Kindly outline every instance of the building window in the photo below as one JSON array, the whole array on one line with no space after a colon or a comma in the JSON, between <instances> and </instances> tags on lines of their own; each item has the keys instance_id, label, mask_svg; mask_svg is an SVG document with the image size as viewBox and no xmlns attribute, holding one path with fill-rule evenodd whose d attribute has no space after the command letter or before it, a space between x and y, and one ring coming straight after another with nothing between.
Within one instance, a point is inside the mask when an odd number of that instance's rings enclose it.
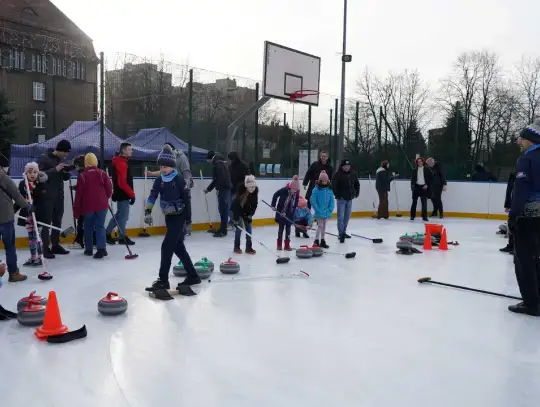
<instances>
[{"instance_id":1,"label":"building window","mask_svg":"<svg viewBox=\"0 0 540 407\"><path fill-rule=\"evenodd\" d=\"M44 128L45 114L46 113L42 110L36 110L33 116L34 116L35 124L34 128Z\"/></svg>"},{"instance_id":2,"label":"building window","mask_svg":"<svg viewBox=\"0 0 540 407\"><path fill-rule=\"evenodd\" d=\"M42 55L42 67L41 71L42 73L47 74L47 59L46 55Z\"/></svg>"},{"instance_id":3,"label":"building window","mask_svg":"<svg viewBox=\"0 0 540 407\"><path fill-rule=\"evenodd\" d=\"M36 55L34 54L32 54L32 69L30 70L35 71L36 71Z\"/></svg>"},{"instance_id":4,"label":"building window","mask_svg":"<svg viewBox=\"0 0 540 407\"><path fill-rule=\"evenodd\" d=\"M12 49L10 50L9 61L9 65L11 69L14 69L21 70L25 69L25 55L23 51L20 51L16 49Z\"/></svg>"},{"instance_id":5,"label":"building window","mask_svg":"<svg viewBox=\"0 0 540 407\"><path fill-rule=\"evenodd\" d=\"M80 69L81 65L80 61L77 60L75 63L75 78L77 79L81 79L81 71Z\"/></svg>"},{"instance_id":6,"label":"building window","mask_svg":"<svg viewBox=\"0 0 540 407\"><path fill-rule=\"evenodd\" d=\"M53 70L52 74L53 76L57 75L57 62L56 58L52 57L52 64Z\"/></svg>"},{"instance_id":7,"label":"building window","mask_svg":"<svg viewBox=\"0 0 540 407\"><path fill-rule=\"evenodd\" d=\"M33 99L36 101L45 101L45 83L39 82L33 82Z\"/></svg>"},{"instance_id":8,"label":"building window","mask_svg":"<svg viewBox=\"0 0 540 407\"><path fill-rule=\"evenodd\" d=\"M64 60L62 60L62 76L66 77L67 75L67 70L66 61Z\"/></svg>"},{"instance_id":9,"label":"building window","mask_svg":"<svg viewBox=\"0 0 540 407\"><path fill-rule=\"evenodd\" d=\"M37 143L42 143L46 141L46 135L42 134L41 134L37 136Z\"/></svg>"},{"instance_id":10,"label":"building window","mask_svg":"<svg viewBox=\"0 0 540 407\"><path fill-rule=\"evenodd\" d=\"M35 71L42 73L47 73L47 59L46 55L40 54L36 55L38 56L32 56L32 70Z\"/></svg>"},{"instance_id":11,"label":"building window","mask_svg":"<svg viewBox=\"0 0 540 407\"><path fill-rule=\"evenodd\" d=\"M85 80L85 66L83 62L81 65L81 79L84 80Z\"/></svg>"},{"instance_id":12,"label":"building window","mask_svg":"<svg viewBox=\"0 0 540 407\"><path fill-rule=\"evenodd\" d=\"M73 61L68 61L67 64L68 69L67 70L67 77L71 79L73 79L75 76L75 65Z\"/></svg>"}]
</instances>

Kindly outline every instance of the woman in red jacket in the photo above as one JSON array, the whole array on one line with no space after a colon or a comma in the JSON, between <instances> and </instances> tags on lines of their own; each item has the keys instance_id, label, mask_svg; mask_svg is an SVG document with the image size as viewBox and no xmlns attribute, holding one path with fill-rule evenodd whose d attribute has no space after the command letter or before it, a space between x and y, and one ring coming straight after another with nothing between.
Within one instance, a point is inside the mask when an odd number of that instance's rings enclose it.
<instances>
[{"instance_id":1,"label":"woman in red jacket","mask_svg":"<svg viewBox=\"0 0 540 407\"><path fill-rule=\"evenodd\" d=\"M105 220L107 212L109 199L112 195L112 184L109 178L105 172L97 168L98 162L96 156L92 153L87 153L84 160L85 170L78 176L76 198L74 208L74 214L76 218L84 214L84 229L85 249L84 254L88 256L93 256L93 233L95 230L97 251L93 258L100 259L107 255L106 246Z\"/></svg>"}]
</instances>

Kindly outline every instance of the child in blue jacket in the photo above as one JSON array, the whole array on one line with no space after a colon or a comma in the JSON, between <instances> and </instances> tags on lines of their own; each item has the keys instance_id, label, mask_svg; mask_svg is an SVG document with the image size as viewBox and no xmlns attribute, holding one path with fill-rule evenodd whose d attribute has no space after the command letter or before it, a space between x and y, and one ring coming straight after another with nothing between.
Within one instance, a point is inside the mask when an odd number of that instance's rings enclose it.
<instances>
[{"instance_id":1,"label":"child in blue jacket","mask_svg":"<svg viewBox=\"0 0 540 407\"><path fill-rule=\"evenodd\" d=\"M145 214L145 223L149 225L153 224L151 213L156 200L160 197L160 207L165 216L166 232L161 248L161 263L159 271L159 277L146 291L152 292L165 289L170 289L169 274L173 253L179 257L187 273L187 278L178 286L188 286L200 284L201 280L196 271L184 244L184 226L186 213L185 208L188 197L189 190L185 188L185 180L177 173L175 156L170 146L165 145L158 158L157 162L160 167L160 175L155 180L146 205Z\"/></svg>"},{"instance_id":2,"label":"child in blue jacket","mask_svg":"<svg viewBox=\"0 0 540 407\"><path fill-rule=\"evenodd\" d=\"M314 242L314 246L319 246L323 248L329 248L325 241L325 232L327 219L331 218L335 205L333 192L329 184L329 178L326 172L323 170L320 174L316 185L310 198L310 202L313 210L314 210L314 216L318 223L318 227L316 233L316 238Z\"/></svg>"},{"instance_id":3,"label":"child in blue jacket","mask_svg":"<svg viewBox=\"0 0 540 407\"><path fill-rule=\"evenodd\" d=\"M309 236L307 233L307 228L312 226L312 220L313 222L311 211L307 204L307 200L300 195L298 206L295 212L294 219L295 225L300 225L306 227L304 228L295 227L295 236L299 239L301 232L304 238L309 238Z\"/></svg>"}]
</instances>

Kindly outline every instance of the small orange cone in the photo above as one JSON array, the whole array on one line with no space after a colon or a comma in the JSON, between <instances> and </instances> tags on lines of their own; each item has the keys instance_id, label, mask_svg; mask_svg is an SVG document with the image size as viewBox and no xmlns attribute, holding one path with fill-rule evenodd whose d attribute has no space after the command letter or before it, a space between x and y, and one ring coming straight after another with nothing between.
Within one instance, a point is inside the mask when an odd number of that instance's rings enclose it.
<instances>
[{"instance_id":1,"label":"small orange cone","mask_svg":"<svg viewBox=\"0 0 540 407\"><path fill-rule=\"evenodd\" d=\"M49 336L59 335L69 332L68 328L62 323L60 312L56 295L55 291L50 291L49 294L48 299L43 325L35 330L35 336L39 339L45 339Z\"/></svg>"},{"instance_id":2,"label":"small orange cone","mask_svg":"<svg viewBox=\"0 0 540 407\"><path fill-rule=\"evenodd\" d=\"M424 239L423 249L426 250L432 250L431 233L431 229L427 227L426 226L425 241Z\"/></svg>"},{"instance_id":3,"label":"small orange cone","mask_svg":"<svg viewBox=\"0 0 540 407\"><path fill-rule=\"evenodd\" d=\"M448 246L447 237L446 228L444 228L442 229L441 238L439 244L439 250L448 250Z\"/></svg>"}]
</instances>

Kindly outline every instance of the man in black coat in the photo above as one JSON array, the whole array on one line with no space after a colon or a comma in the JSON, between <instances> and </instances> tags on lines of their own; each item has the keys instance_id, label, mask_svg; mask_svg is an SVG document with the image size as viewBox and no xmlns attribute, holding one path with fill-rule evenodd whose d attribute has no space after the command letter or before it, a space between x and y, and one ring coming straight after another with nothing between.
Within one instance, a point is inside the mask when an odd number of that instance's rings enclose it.
<instances>
[{"instance_id":1,"label":"man in black coat","mask_svg":"<svg viewBox=\"0 0 540 407\"><path fill-rule=\"evenodd\" d=\"M434 158L430 157L426 161L427 166L429 167L433 175L432 184L430 187L431 200L433 204L433 211L431 215L433 217L438 215L442 219L444 216L442 198L442 193L447 189L447 183L444 171L440 162L436 162Z\"/></svg>"},{"instance_id":2,"label":"man in black coat","mask_svg":"<svg viewBox=\"0 0 540 407\"><path fill-rule=\"evenodd\" d=\"M320 173L324 170L328 175L331 182L332 180L332 174L334 173L334 169L330 163L327 152L323 150L320 154L320 159L312 164L309 168L304 177L303 182L304 190L307 186L307 191L305 197L308 203L308 207L311 208L310 202L310 198L313 190L319 177Z\"/></svg>"},{"instance_id":3,"label":"man in black coat","mask_svg":"<svg viewBox=\"0 0 540 407\"><path fill-rule=\"evenodd\" d=\"M229 215L229 224L234 225L233 215L232 204L237 194L239 188L244 185L245 178L249 173L248 165L241 160L239 155L237 151L233 151L228 154L229 164L229 171L232 185L230 203L231 201L231 209Z\"/></svg>"},{"instance_id":4,"label":"man in black coat","mask_svg":"<svg viewBox=\"0 0 540 407\"><path fill-rule=\"evenodd\" d=\"M416 166L412 174L411 180L412 202L410 213L410 219L414 221L416 214L417 202L420 197L422 210L422 217L424 221L429 221L427 214L427 198L431 184L432 186L433 178L433 173L425 166L425 162L422 157L418 157L415 162Z\"/></svg>"},{"instance_id":5,"label":"man in black coat","mask_svg":"<svg viewBox=\"0 0 540 407\"><path fill-rule=\"evenodd\" d=\"M207 162L213 165L213 174L212 181L204 191L205 194L211 191L215 188L217 190L218 206L221 221L220 224L220 228L214 233L214 237L223 237L227 235L227 224L231 202L230 199L232 187L231 179L227 165L223 158L215 154L211 149L207 154Z\"/></svg>"},{"instance_id":6,"label":"man in black coat","mask_svg":"<svg viewBox=\"0 0 540 407\"><path fill-rule=\"evenodd\" d=\"M512 203L512 195L515 181L516 177L514 172L512 172L509 177L506 190L505 199L504 205L505 213L509 213ZM508 243L506 247L500 249L501 252L508 253L512 255L514 254L514 239L512 234L509 230L508 235Z\"/></svg>"},{"instance_id":7,"label":"man in black coat","mask_svg":"<svg viewBox=\"0 0 540 407\"><path fill-rule=\"evenodd\" d=\"M47 224L51 224L61 229L64 210L64 182L70 179L69 165L61 162L69 155L71 148L70 142L66 140L62 140L57 143L56 149L49 149L38 158L38 162L39 170L43 172L47 175L48 179L46 183L45 205L44 205L42 221ZM51 230L49 237L49 228L44 227L41 232L41 236L43 244L43 256L47 259L53 259L57 255L65 255L70 253L60 245L60 235L58 230Z\"/></svg>"},{"instance_id":8,"label":"man in black coat","mask_svg":"<svg viewBox=\"0 0 540 407\"><path fill-rule=\"evenodd\" d=\"M340 243L344 243L346 238L351 238L346 232L352 209L352 199L359 197L360 185L357 173L351 169L351 162L345 158L341 163L340 167L332 177L332 187L336 201L337 213L337 223Z\"/></svg>"}]
</instances>

